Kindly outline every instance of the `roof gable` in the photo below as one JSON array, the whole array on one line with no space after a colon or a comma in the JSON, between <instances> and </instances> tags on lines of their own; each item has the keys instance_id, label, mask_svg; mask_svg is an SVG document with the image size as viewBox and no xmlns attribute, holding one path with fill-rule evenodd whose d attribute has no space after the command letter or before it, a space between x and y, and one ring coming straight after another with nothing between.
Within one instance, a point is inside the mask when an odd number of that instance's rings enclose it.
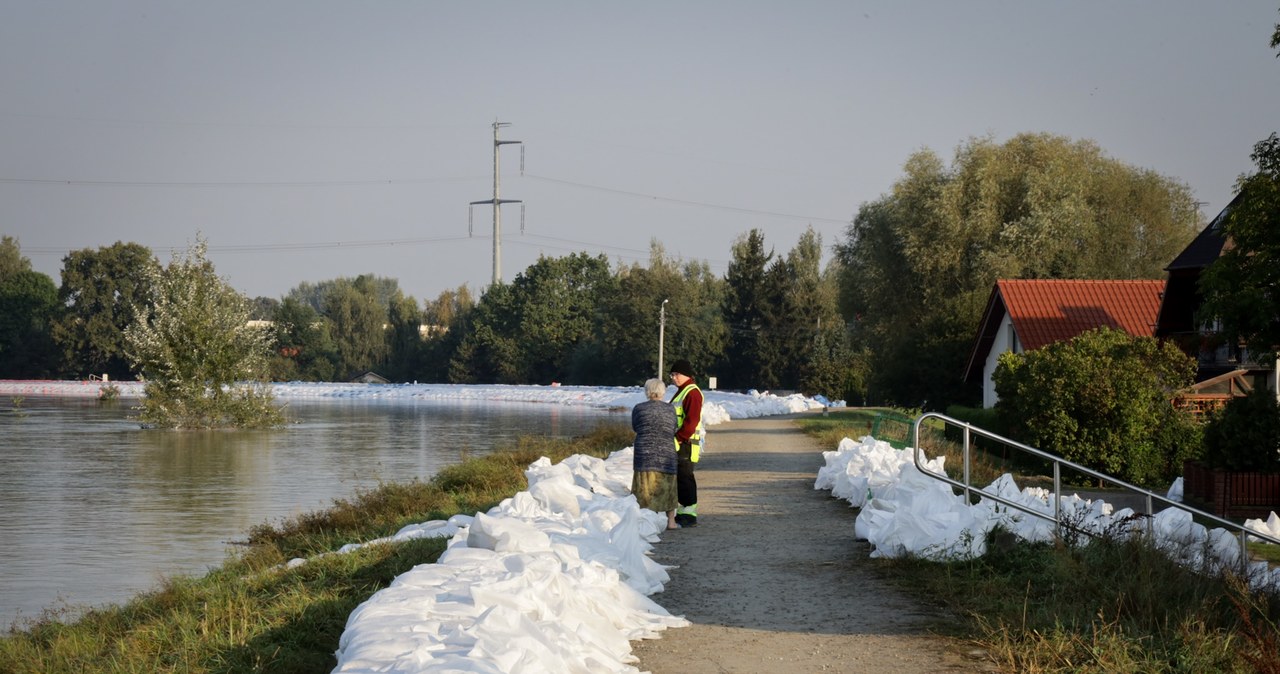
<instances>
[{"instance_id":1,"label":"roof gable","mask_svg":"<svg viewBox=\"0 0 1280 674\"><path fill-rule=\"evenodd\" d=\"M1165 269L1171 271L1186 269L1203 269L1217 259L1221 254L1225 241L1224 227L1225 221L1232 209L1242 197L1238 193L1227 206L1212 220Z\"/></svg>"},{"instance_id":2,"label":"roof gable","mask_svg":"<svg viewBox=\"0 0 1280 674\"><path fill-rule=\"evenodd\" d=\"M1029 351L1057 342L1069 340L1086 331L1104 326L1122 330L1133 336L1152 336L1165 286L1164 280L1040 280L997 280L989 298L965 372L965 380L971 381L980 373L1005 315L1009 316L1023 349Z\"/></svg>"},{"instance_id":3,"label":"roof gable","mask_svg":"<svg viewBox=\"0 0 1280 674\"><path fill-rule=\"evenodd\" d=\"M1165 284L1162 280L997 280L998 291L1025 350L1033 350L1052 343L1069 340L1086 331L1104 326L1122 330L1133 336L1152 336Z\"/></svg>"}]
</instances>

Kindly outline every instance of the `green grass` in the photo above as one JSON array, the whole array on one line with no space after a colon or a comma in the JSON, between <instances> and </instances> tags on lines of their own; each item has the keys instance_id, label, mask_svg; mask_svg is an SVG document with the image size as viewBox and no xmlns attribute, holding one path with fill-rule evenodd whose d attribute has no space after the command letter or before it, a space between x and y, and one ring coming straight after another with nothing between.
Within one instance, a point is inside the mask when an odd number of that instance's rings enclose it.
<instances>
[{"instance_id":1,"label":"green grass","mask_svg":"<svg viewBox=\"0 0 1280 674\"><path fill-rule=\"evenodd\" d=\"M556 462L576 453L601 457L632 443L630 429L614 425L573 440L521 439L516 447L449 467L428 481L388 484L361 493L326 510L253 528L244 547L219 568L200 578L177 577L123 605L82 612L48 612L36 620L13 626L0 642L0 673L164 672L203 673L264 672L303 673L332 671L339 637L352 610L398 575L419 564L433 562L444 549L444 540L415 541L401 544L367 546L350 554L318 556L347 544L385 537L407 524L485 510L526 487L523 470L542 455ZM299 556L311 558L307 563L288 570L281 564Z\"/></svg>"},{"instance_id":2,"label":"green grass","mask_svg":"<svg viewBox=\"0 0 1280 674\"><path fill-rule=\"evenodd\" d=\"M972 561L941 563L912 559L887 561L886 576L919 598L943 603L958 616L957 633L985 650L1004 672L1181 673L1218 672L1280 672L1280 595L1251 593L1231 577L1199 573L1181 566L1142 540L1092 540L1081 546L1017 543L1010 534L997 532L986 555Z\"/></svg>"},{"instance_id":3,"label":"green grass","mask_svg":"<svg viewBox=\"0 0 1280 674\"><path fill-rule=\"evenodd\" d=\"M917 559L879 561L884 578L927 603L944 605L957 617L949 633L984 650L1002 671L1036 673L1096 672L1100 673L1280 672L1280 595L1251 593L1230 577L1198 573L1180 566L1143 541L1092 540L1082 545L1024 543L997 529L989 539L987 555L963 562L938 563ZM867 435L874 412L862 409L797 420L803 429L833 449L841 438ZM1005 468L998 458L975 453L974 484L986 484L977 475ZM948 466L959 466L958 454L944 446Z\"/></svg>"}]
</instances>

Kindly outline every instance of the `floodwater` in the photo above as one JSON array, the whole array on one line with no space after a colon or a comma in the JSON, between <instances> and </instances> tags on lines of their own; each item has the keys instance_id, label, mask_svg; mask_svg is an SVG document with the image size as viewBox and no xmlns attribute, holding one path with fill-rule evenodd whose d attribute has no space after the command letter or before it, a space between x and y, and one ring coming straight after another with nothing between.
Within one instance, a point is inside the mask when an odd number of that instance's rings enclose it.
<instances>
[{"instance_id":1,"label":"floodwater","mask_svg":"<svg viewBox=\"0 0 1280 674\"><path fill-rule=\"evenodd\" d=\"M46 608L95 606L126 601L138 592L154 588L166 575L201 574L224 561L230 545L255 525L321 509L379 483L428 478L444 466L506 446L521 434L571 438L602 424L627 423L630 418L617 412L542 404L417 401L288 401L289 426L280 430L184 432L141 429L131 418L130 401L103 403L94 400L30 397L16 401L0 401L0 628L17 619L35 618Z\"/></svg>"}]
</instances>

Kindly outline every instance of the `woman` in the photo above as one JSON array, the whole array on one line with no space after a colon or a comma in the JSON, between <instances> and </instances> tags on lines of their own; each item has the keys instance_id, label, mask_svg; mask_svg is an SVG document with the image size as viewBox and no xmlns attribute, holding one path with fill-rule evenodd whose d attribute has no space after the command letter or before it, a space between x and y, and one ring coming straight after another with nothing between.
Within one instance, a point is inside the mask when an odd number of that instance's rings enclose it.
<instances>
[{"instance_id":1,"label":"woman","mask_svg":"<svg viewBox=\"0 0 1280 674\"><path fill-rule=\"evenodd\" d=\"M676 482L677 460L673 438L677 425L675 409L663 400L667 389L661 380L654 378L646 381L644 387L647 400L635 406L632 412L632 427L635 432L632 491L640 506L659 512L666 512L668 518L667 529L679 529L675 521L677 498Z\"/></svg>"}]
</instances>

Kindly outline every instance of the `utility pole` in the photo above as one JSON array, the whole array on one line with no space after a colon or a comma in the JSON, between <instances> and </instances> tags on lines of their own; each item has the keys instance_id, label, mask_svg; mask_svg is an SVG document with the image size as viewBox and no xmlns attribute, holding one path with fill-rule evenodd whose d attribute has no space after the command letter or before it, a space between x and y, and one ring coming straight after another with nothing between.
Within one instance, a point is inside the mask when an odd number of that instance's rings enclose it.
<instances>
[{"instance_id":1,"label":"utility pole","mask_svg":"<svg viewBox=\"0 0 1280 674\"><path fill-rule=\"evenodd\" d=\"M664 343L665 321L665 307L670 299L664 299L660 306L660 320L659 343L658 379L662 380L665 374L664 369Z\"/></svg>"},{"instance_id":2,"label":"utility pole","mask_svg":"<svg viewBox=\"0 0 1280 674\"><path fill-rule=\"evenodd\" d=\"M499 149L502 145L513 144L521 144L521 174L524 169L524 150L522 141L506 140L498 140L499 128L512 125L495 120L493 124L494 145L493 150L493 194L492 199L470 202L470 206L486 204L491 204L493 209L493 261L492 284L496 286L502 282L501 261L501 205L505 203L521 203L521 233L524 229L524 211L523 200L500 199L500 158ZM469 234L472 234L471 215L471 210L469 207Z\"/></svg>"}]
</instances>

